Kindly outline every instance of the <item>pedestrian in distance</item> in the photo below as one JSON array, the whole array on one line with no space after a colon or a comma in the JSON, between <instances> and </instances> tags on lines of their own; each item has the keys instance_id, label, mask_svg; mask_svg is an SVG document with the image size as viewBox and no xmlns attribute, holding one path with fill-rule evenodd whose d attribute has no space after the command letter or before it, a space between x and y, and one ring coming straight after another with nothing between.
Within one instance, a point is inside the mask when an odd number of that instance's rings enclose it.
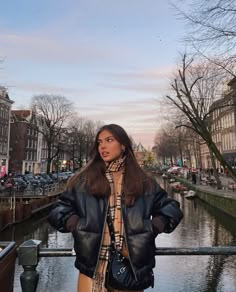
<instances>
[{"instance_id":1,"label":"pedestrian in distance","mask_svg":"<svg viewBox=\"0 0 236 292\"><path fill-rule=\"evenodd\" d=\"M168 197L166 192L160 187L154 179L147 175L139 165L133 153L131 140L123 128L115 124L102 126L97 133L91 153L90 160L85 167L68 181L66 190L61 196L50 212L48 219L53 227L62 232L72 232L74 240L74 249L76 254L75 267L80 271L78 279L77 292L106 292L129 291L142 291L154 284L153 268L155 267L155 237L162 232L168 233L172 232L182 219L183 215L178 202ZM113 266L124 265L113 275Z\"/></svg>"},{"instance_id":2,"label":"pedestrian in distance","mask_svg":"<svg viewBox=\"0 0 236 292\"><path fill-rule=\"evenodd\" d=\"M192 183L195 184L196 184L197 180L196 172L194 171L192 171Z\"/></svg>"}]
</instances>

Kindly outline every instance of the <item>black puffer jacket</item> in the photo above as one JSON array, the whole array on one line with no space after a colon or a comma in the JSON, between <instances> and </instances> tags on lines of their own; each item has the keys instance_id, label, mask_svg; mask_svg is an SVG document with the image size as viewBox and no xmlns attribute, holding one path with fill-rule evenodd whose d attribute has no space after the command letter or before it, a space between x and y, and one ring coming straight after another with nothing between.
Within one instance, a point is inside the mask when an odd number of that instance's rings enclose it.
<instances>
[{"instance_id":1,"label":"black puffer jacket","mask_svg":"<svg viewBox=\"0 0 236 292\"><path fill-rule=\"evenodd\" d=\"M61 232L69 232L66 227L66 222L69 217L75 214L79 216L79 220L76 228L73 232L74 242L74 246L76 254L76 260L75 265L81 272L90 277L94 276L96 269L103 232L106 220L106 216L108 204L108 199L96 197L81 190L79 186L72 190L64 192L49 214L49 221L52 226ZM130 260L137 278L141 278L146 272L155 266L155 237L151 219L153 217L161 216L166 221L164 232L169 233L173 231L183 217L183 215L179 207L179 203L173 199L167 198L166 192L156 183L154 188L150 193L146 193L137 199L132 207L127 207L122 204L122 211L125 228L125 237Z\"/></svg>"}]
</instances>

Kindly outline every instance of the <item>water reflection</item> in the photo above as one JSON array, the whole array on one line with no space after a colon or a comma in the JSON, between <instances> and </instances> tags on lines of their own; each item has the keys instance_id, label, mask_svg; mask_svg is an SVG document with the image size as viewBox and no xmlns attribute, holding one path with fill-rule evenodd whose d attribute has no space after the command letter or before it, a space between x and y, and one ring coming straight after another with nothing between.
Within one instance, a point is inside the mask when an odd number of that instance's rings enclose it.
<instances>
[{"instance_id":1,"label":"water reflection","mask_svg":"<svg viewBox=\"0 0 236 292\"><path fill-rule=\"evenodd\" d=\"M155 289L146 289L151 292L236 292L236 257L234 256L156 256L155 281ZM234 220L202 202L199 200L188 200L179 194L172 194L180 203L184 213L184 217L181 223L173 233L169 234L162 234L157 237L156 242L157 246L162 247L183 247L227 245L236 245L236 225ZM40 275L39 286L37 292L64 292L66 291L71 292L76 291L76 286L78 273L74 266L74 258L61 258L42 258L39 263L38 268ZM14 228L7 230L0 234L1 240L16 240L18 244L25 240L32 238L42 240L44 246L49 247L72 247L73 241L70 234L62 234L54 230L47 224L46 220L40 217L20 225L16 225ZM20 292L19 276L21 272L21 268L17 264L16 268L15 287L14 292Z\"/></svg>"},{"instance_id":2,"label":"water reflection","mask_svg":"<svg viewBox=\"0 0 236 292\"><path fill-rule=\"evenodd\" d=\"M46 224L45 223L48 213L46 212L42 212L42 213L35 215L34 216L34 217L19 224L13 225L4 230L0 233L0 240L3 241L16 241L17 245L18 245L27 240L33 238L42 240L45 244L48 240L48 236L52 231L53 233L53 228Z\"/></svg>"},{"instance_id":3,"label":"water reflection","mask_svg":"<svg viewBox=\"0 0 236 292\"><path fill-rule=\"evenodd\" d=\"M176 289L169 282L166 287L164 281L156 284L157 291L202 291L206 292L217 291L236 291L236 273L235 256L199 256L183 257L181 256L162 260L160 267L168 267L168 272L173 276L176 283ZM185 216L180 225L175 232L168 237L168 235L161 235L157 242L161 246L201 246L224 245L234 245L236 236L235 220L226 216L198 200L191 201L184 199L181 195L177 194L175 196L179 201ZM165 275L160 269L155 273L159 279L165 279ZM228 265L233 262L230 269L229 270Z\"/></svg>"}]
</instances>

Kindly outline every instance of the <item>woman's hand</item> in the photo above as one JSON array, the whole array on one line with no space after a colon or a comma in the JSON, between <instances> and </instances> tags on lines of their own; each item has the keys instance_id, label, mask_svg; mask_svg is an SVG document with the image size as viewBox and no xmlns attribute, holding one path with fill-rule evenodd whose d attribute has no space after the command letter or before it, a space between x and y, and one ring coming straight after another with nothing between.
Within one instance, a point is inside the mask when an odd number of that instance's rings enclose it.
<instances>
[{"instance_id":1,"label":"woman's hand","mask_svg":"<svg viewBox=\"0 0 236 292\"><path fill-rule=\"evenodd\" d=\"M154 234L156 236L164 231L167 221L163 216L157 216L152 219L152 222Z\"/></svg>"},{"instance_id":2,"label":"woman's hand","mask_svg":"<svg viewBox=\"0 0 236 292\"><path fill-rule=\"evenodd\" d=\"M73 232L76 228L77 224L79 220L79 216L78 216L74 214L74 215L71 216L67 219L66 224L66 229L70 231L71 232Z\"/></svg>"}]
</instances>

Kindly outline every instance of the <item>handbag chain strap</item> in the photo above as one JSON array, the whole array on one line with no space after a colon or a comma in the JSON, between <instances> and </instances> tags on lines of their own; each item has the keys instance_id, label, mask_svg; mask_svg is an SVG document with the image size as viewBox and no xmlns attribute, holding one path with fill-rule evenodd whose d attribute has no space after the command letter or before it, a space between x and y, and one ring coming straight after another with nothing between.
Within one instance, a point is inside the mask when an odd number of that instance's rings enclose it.
<instances>
[{"instance_id":1,"label":"handbag chain strap","mask_svg":"<svg viewBox=\"0 0 236 292\"><path fill-rule=\"evenodd\" d=\"M111 215L110 206L108 207L107 218L107 222L108 226L111 239L111 247L114 252L116 250L115 243L115 233L112 219Z\"/></svg>"}]
</instances>

